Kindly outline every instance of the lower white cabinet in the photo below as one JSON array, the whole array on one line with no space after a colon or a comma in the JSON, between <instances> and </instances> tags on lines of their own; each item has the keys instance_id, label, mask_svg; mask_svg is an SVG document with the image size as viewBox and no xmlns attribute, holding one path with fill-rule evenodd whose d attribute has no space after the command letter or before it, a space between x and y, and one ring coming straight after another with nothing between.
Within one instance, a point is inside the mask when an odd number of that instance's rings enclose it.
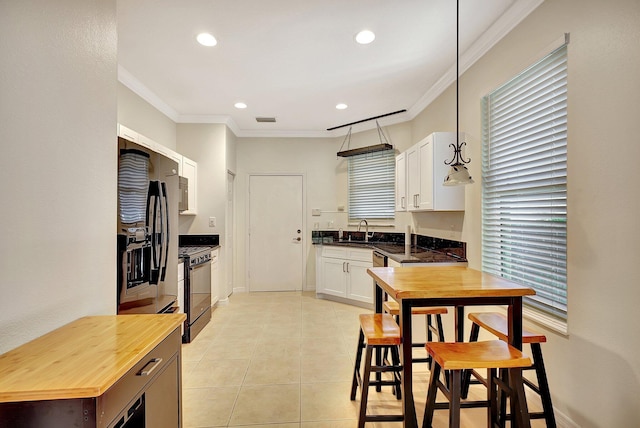
<instances>
[{"instance_id":1,"label":"lower white cabinet","mask_svg":"<svg viewBox=\"0 0 640 428\"><path fill-rule=\"evenodd\" d=\"M180 262L177 269L178 275L178 280L177 301L179 309L178 313L185 313L184 302L184 262Z\"/></svg>"},{"instance_id":2,"label":"lower white cabinet","mask_svg":"<svg viewBox=\"0 0 640 428\"><path fill-rule=\"evenodd\" d=\"M333 296L364 303L373 304L373 278L365 271L372 266L372 250L366 249L344 247L318 246L317 266L316 289L317 294Z\"/></svg>"},{"instance_id":3,"label":"lower white cabinet","mask_svg":"<svg viewBox=\"0 0 640 428\"><path fill-rule=\"evenodd\" d=\"M220 251L218 247L215 250L211 251L211 305L212 307L219 301L220 297L220 290L219 259L219 255Z\"/></svg>"},{"instance_id":4,"label":"lower white cabinet","mask_svg":"<svg viewBox=\"0 0 640 428\"><path fill-rule=\"evenodd\" d=\"M180 262L177 269L178 273L177 291L177 295L178 313L185 313L184 300L185 295L184 294L184 282L185 284L184 275L184 262ZM181 337L184 333L184 322L181 325L181 333L180 331Z\"/></svg>"}]
</instances>

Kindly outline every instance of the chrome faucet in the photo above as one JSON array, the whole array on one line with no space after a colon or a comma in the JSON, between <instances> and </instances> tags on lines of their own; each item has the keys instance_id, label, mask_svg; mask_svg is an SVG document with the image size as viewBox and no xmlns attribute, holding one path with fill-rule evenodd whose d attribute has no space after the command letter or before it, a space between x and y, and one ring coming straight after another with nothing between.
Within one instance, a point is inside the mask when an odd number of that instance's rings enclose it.
<instances>
[{"instance_id":1,"label":"chrome faucet","mask_svg":"<svg viewBox=\"0 0 640 428\"><path fill-rule=\"evenodd\" d=\"M358 231L359 233L361 228L363 221L365 225L365 242L368 242L369 235L368 230L368 223L366 219L362 219L359 223L357 232Z\"/></svg>"}]
</instances>

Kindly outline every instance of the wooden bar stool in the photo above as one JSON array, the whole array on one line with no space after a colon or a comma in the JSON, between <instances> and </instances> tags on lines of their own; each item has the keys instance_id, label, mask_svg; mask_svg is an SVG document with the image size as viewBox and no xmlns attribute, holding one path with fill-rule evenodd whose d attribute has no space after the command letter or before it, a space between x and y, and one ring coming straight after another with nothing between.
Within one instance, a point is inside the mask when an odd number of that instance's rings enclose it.
<instances>
[{"instance_id":1,"label":"wooden bar stool","mask_svg":"<svg viewBox=\"0 0 640 428\"><path fill-rule=\"evenodd\" d=\"M556 424L547 377L541 350L541 343L546 342L546 335L523 328L522 343L531 345L531 350L533 362L531 366L524 368L524 370L535 370L538 384L536 385L528 379L523 378L524 384L540 396L543 408L543 412L529 412L530 419L545 419L548 428L555 428ZM479 333L479 329L483 328L496 336L503 341L508 342L508 329L506 316L501 313L495 312L488 312L486 313L471 313L467 316L472 322L470 341L474 342L478 340ZM481 376L476 371L468 371L464 373L463 384L463 398L467 395L470 383L477 383L471 380L471 374L478 380ZM510 419L510 416L506 414L506 407L503 400L501 400L501 413L503 421L500 426L504 426L504 420Z\"/></svg>"},{"instance_id":2,"label":"wooden bar stool","mask_svg":"<svg viewBox=\"0 0 640 428\"><path fill-rule=\"evenodd\" d=\"M355 400L357 387L360 386L361 392L361 398L358 428L364 427L365 422L381 422L404 421L404 415L370 415L366 414L369 387L373 386L390 385L394 387L394 392L399 400L400 394L402 366L399 361L399 353L398 348L401 342L400 328L390 314L363 314L359 315L360 323L360 329L357 353L356 357L350 399ZM373 351L378 349L389 349L392 355L393 365L384 364L379 366L373 364ZM371 380L371 372L378 374L386 372L392 372L392 380L385 380L381 379ZM363 374L360 374L360 365L363 349L365 349L365 364Z\"/></svg>"},{"instance_id":3,"label":"wooden bar stool","mask_svg":"<svg viewBox=\"0 0 640 428\"><path fill-rule=\"evenodd\" d=\"M503 341L496 340L484 342L431 342L426 345L427 352L432 356L431 373L427 395L427 400L423 423L423 428L431 428L435 409L449 408L449 428L460 428L460 409L468 407L488 407L489 426L494 427L499 420L499 414L497 395L497 389L501 389L511 396L514 407L519 405L520 413L524 414L526 407L522 382L517 385L518 390L512 391L497 375L497 369L519 370L530 365L532 360L517 349ZM462 371L476 368L487 368L489 373L487 381L487 401L461 402L461 387ZM440 381L440 374L442 370L449 370L450 387ZM442 391L449 402L436 403L438 388Z\"/></svg>"},{"instance_id":4,"label":"wooden bar stool","mask_svg":"<svg viewBox=\"0 0 640 428\"><path fill-rule=\"evenodd\" d=\"M427 342L433 341L433 335L435 334L439 342L444 342L444 333L441 315L449 313L446 307L412 307L412 315L425 315L425 325L427 334L426 343L412 343L412 348L424 348ZM393 300L388 300L383 303L383 310L393 316L398 323L399 321L399 305L397 301ZM431 358L427 353L427 356L423 358L414 358L413 363L431 363ZM434 326L432 317L435 317L435 324Z\"/></svg>"}]
</instances>

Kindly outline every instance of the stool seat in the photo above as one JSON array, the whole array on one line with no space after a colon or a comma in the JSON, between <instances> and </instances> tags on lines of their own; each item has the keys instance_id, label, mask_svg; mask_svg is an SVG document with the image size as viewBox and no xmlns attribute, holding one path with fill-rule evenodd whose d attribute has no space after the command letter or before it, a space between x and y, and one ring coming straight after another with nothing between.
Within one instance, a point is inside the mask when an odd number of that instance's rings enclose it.
<instances>
[{"instance_id":1,"label":"stool seat","mask_svg":"<svg viewBox=\"0 0 640 428\"><path fill-rule=\"evenodd\" d=\"M457 370L477 368L503 368L526 367L531 365L531 361L529 357L517 349L502 341L492 340L494 341L474 342L433 342L425 344L428 351L443 370Z\"/></svg>"},{"instance_id":2,"label":"stool seat","mask_svg":"<svg viewBox=\"0 0 640 428\"><path fill-rule=\"evenodd\" d=\"M441 307L412 307L412 314L417 315L440 315L447 314L448 312L447 308ZM399 316L399 303L394 300L384 301L383 305L384 311L394 316Z\"/></svg>"},{"instance_id":3,"label":"stool seat","mask_svg":"<svg viewBox=\"0 0 640 428\"><path fill-rule=\"evenodd\" d=\"M503 341L508 342L508 321L506 316L500 313L494 312L485 312L483 313L471 313L467 316L471 321L490 332ZM543 343L547 340L545 335L540 333L534 332L523 326L522 343Z\"/></svg>"},{"instance_id":4,"label":"stool seat","mask_svg":"<svg viewBox=\"0 0 640 428\"><path fill-rule=\"evenodd\" d=\"M523 383L540 397L543 409L541 412L529 412L530 419L544 419L548 428L555 428L556 424L548 381L547 379L541 347L541 343L545 343L547 340L545 335L523 327L522 343L530 345L533 362L531 366L524 368L524 370L535 370L537 384L526 378L523 378ZM505 342L508 341L508 319L503 313L495 312L483 312L481 313L471 313L467 316L472 322L470 342L478 341L479 329L483 328ZM470 384L475 383L487 384L478 372L474 370L465 370L462 381L462 398L466 397L468 393ZM502 400L500 409L501 425L504 426L504 421L511 419L511 415L507 414L505 405ZM472 375L476 380L471 379Z\"/></svg>"},{"instance_id":5,"label":"stool seat","mask_svg":"<svg viewBox=\"0 0 640 428\"><path fill-rule=\"evenodd\" d=\"M495 340L483 342L433 342L425 344L427 351L433 360L432 364L423 423L423 427L431 428L435 409L449 408L449 428L460 428L460 408L475 407L488 407L488 427L493 427L500 423L499 412L498 389L508 394L512 400L512 408L523 418L519 421L524 424L528 423L526 401L522 382L519 370L532 364L530 358L514 347L503 341ZM461 387L462 373L477 368L484 368L488 370L487 389L487 400L461 403ZM509 371L509 375L513 382L512 387L497 377L498 369ZM449 385L445 385L439 378L442 370L448 371ZM438 389L448 399L448 403L436 402Z\"/></svg>"},{"instance_id":6,"label":"stool seat","mask_svg":"<svg viewBox=\"0 0 640 428\"><path fill-rule=\"evenodd\" d=\"M360 314L359 317L361 327L368 345L399 345L401 342L400 328L395 321L392 315L386 314Z\"/></svg>"}]
</instances>

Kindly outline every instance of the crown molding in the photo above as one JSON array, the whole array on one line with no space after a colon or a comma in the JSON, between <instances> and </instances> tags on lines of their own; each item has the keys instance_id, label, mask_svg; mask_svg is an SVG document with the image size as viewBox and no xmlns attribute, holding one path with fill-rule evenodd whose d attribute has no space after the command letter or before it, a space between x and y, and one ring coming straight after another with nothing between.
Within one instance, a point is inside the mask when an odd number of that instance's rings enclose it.
<instances>
[{"instance_id":1,"label":"crown molding","mask_svg":"<svg viewBox=\"0 0 640 428\"><path fill-rule=\"evenodd\" d=\"M461 75L481 58L545 0L524 0L514 2L512 6L484 33L472 44L470 48L461 55L459 59L459 71ZM443 75L412 107L408 110L412 120L449 87L456 79L456 67L454 63Z\"/></svg>"},{"instance_id":2,"label":"crown molding","mask_svg":"<svg viewBox=\"0 0 640 428\"><path fill-rule=\"evenodd\" d=\"M118 80L127 87L176 123L202 123L225 124L238 138L331 138L345 135L348 128L331 131L322 130L314 131L292 130L242 130L229 115L180 115L153 92L122 67L118 64ZM520 0L514 2L508 10L459 57L460 76L484 55L545 0ZM456 68L454 63L443 75L417 102L404 113L385 119L387 126L412 120L449 87L456 79ZM375 128L374 123L357 124L358 132Z\"/></svg>"},{"instance_id":3,"label":"crown molding","mask_svg":"<svg viewBox=\"0 0 640 428\"><path fill-rule=\"evenodd\" d=\"M179 123L188 123L225 124L237 137L239 132L241 132L235 121L233 120L231 116L225 115L178 115L176 122Z\"/></svg>"},{"instance_id":4,"label":"crown molding","mask_svg":"<svg viewBox=\"0 0 640 428\"><path fill-rule=\"evenodd\" d=\"M117 75L118 81L135 93L169 118L175 122L177 122L179 117L178 113L153 92L143 84L122 66L118 65Z\"/></svg>"}]
</instances>

